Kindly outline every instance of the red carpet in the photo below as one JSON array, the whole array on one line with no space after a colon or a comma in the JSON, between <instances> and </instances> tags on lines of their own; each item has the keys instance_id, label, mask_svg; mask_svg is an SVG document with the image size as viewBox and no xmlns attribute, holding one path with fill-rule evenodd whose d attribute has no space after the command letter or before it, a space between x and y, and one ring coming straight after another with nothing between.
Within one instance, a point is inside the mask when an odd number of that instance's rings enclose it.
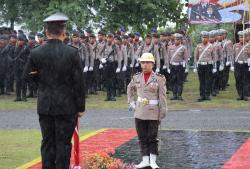
<instances>
[{"instance_id":1,"label":"red carpet","mask_svg":"<svg viewBox=\"0 0 250 169\"><path fill-rule=\"evenodd\" d=\"M250 139L248 139L233 155L229 161L224 164L221 168L222 169L250 169Z\"/></svg>"}]
</instances>

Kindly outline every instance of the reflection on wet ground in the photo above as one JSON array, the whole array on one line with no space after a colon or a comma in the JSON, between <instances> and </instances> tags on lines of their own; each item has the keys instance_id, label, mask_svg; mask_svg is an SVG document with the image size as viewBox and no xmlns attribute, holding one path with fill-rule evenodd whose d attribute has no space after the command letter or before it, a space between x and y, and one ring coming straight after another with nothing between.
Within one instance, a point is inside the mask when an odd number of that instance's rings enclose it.
<instances>
[{"instance_id":1,"label":"reflection on wet ground","mask_svg":"<svg viewBox=\"0 0 250 169\"><path fill-rule=\"evenodd\" d=\"M210 131L170 131L164 130L160 132L161 146L160 155L158 159L158 163L162 169L218 169L222 167L231 157L240 146L250 137L250 133L236 132ZM116 152L115 156L126 161L130 163L137 163L141 160L138 143L138 139L134 138L127 143L118 148Z\"/></svg>"}]
</instances>

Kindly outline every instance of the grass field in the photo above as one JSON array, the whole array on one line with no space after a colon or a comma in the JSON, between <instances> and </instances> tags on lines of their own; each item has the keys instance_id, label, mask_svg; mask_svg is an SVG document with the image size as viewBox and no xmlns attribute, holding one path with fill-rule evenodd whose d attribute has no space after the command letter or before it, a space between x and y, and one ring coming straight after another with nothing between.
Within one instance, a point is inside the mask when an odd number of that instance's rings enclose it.
<instances>
[{"instance_id":1,"label":"grass field","mask_svg":"<svg viewBox=\"0 0 250 169\"><path fill-rule=\"evenodd\" d=\"M247 102L243 101L237 101L236 98L238 97L236 91L235 86L235 82L232 72L230 75L230 83L229 81L230 86L228 87L227 91L220 92L220 94L216 97L212 97L212 101L204 102L197 102L197 98L199 97L199 92L198 75L196 74L190 73L188 77L188 82L184 83L184 88L183 95L184 101L168 101L168 106L170 110L201 109L250 109L250 101ZM127 108L127 99L125 95L122 97L117 98L117 102L104 102L105 97L105 93L100 91L98 96L89 96L87 99L87 103L86 105L87 109L112 109ZM36 99L28 99L28 102L13 102L15 96L0 96L0 111L16 110L25 109L36 109ZM168 98L169 98L173 95L169 93Z\"/></svg>"},{"instance_id":2,"label":"grass field","mask_svg":"<svg viewBox=\"0 0 250 169\"><path fill-rule=\"evenodd\" d=\"M30 161L40 156L40 149L41 137L40 130L16 130L18 129L12 130L6 130L0 129L0 169L13 169ZM80 131L80 136L84 135L92 131L88 129L87 129Z\"/></svg>"}]
</instances>

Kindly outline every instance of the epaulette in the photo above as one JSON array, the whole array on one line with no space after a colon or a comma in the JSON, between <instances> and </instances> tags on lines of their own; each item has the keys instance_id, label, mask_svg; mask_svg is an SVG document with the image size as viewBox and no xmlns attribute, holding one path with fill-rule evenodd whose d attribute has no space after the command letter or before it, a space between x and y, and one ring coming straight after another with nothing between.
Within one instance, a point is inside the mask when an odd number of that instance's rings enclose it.
<instances>
[{"instance_id":1,"label":"epaulette","mask_svg":"<svg viewBox=\"0 0 250 169\"><path fill-rule=\"evenodd\" d=\"M156 75L161 77L164 78L165 76L164 75L159 73L155 73Z\"/></svg>"},{"instance_id":2,"label":"epaulette","mask_svg":"<svg viewBox=\"0 0 250 169\"><path fill-rule=\"evenodd\" d=\"M67 45L78 50L79 48L70 44Z\"/></svg>"},{"instance_id":3,"label":"epaulette","mask_svg":"<svg viewBox=\"0 0 250 169\"><path fill-rule=\"evenodd\" d=\"M140 75L141 75L142 72L138 72L134 74L133 77Z\"/></svg>"},{"instance_id":4,"label":"epaulette","mask_svg":"<svg viewBox=\"0 0 250 169\"><path fill-rule=\"evenodd\" d=\"M39 44L36 44L32 49L36 48L42 45Z\"/></svg>"}]
</instances>

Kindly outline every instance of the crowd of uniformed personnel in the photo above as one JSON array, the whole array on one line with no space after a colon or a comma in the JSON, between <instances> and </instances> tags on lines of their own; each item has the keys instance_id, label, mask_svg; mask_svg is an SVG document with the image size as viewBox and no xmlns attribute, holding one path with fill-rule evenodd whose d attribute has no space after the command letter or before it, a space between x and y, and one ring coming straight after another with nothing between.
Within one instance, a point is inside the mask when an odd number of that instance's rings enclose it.
<instances>
[{"instance_id":1,"label":"crowd of uniformed personnel","mask_svg":"<svg viewBox=\"0 0 250 169\"><path fill-rule=\"evenodd\" d=\"M189 70L189 62L191 55L191 44L190 39L186 36L184 31L158 33L153 29L151 33L146 35L143 41L140 32L130 33L126 33L123 27L115 33L107 33L101 30L96 36L90 29L85 32L75 30L68 34L63 42L77 48L82 62L84 75L86 79L85 90L86 95L97 95L97 91L106 91L107 95L105 101L114 101L123 94L124 94L133 74L140 72L140 68L138 60L143 53L152 53L155 58L155 64L154 71L163 74L167 80L167 89L173 93L171 100L183 100L182 96L183 86ZM240 42L233 45L232 41L227 39L227 33L224 29L208 31L201 31L202 42L198 44L194 51L194 72L198 72L200 87L200 97L198 101L210 100L211 96L215 96L221 91L226 90L228 85L229 73L230 68L234 71L236 82L236 88L239 95L239 100L247 100L248 93L250 60L249 62L250 45L248 42L250 39L250 31L239 32ZM14 32L9 35L0 35L0 94L9 94L14 91L14 85L15 83L16 97L15 101L27 101L27 97L37 97L37 86L35 80L25 81L22 78L22 73L29 56L30 50L35 47L46 43L46 39L42 33L30 33L27 38L22 31L18 31L18 35Z\"/></svg>"},{"instance_id":2,"label":"crowd of uniformed personnel","mask_svg":"<svg viewBox=\"0 0 250 169\"><path fill-rule=\"evenodd\" d=\"M236 88L239 96L236 100L243 100L247 101L249 96L250 74L250 33L249 29L242 31L238 32L239 39L238 43L233 44L231 40L227 39L227 33L223 28L218 30L213 30L209 32L205 31L201 31L202 43L198 44L194 52L194 72L198 72L199 79L200 83L200 96L199 101L210 100L210 96L216 96L220 91L224 91L229 86L228 82L229 78L229 72L230 70L234 71L234 74L236 82Z\"/></svg>"}]
</instances>

